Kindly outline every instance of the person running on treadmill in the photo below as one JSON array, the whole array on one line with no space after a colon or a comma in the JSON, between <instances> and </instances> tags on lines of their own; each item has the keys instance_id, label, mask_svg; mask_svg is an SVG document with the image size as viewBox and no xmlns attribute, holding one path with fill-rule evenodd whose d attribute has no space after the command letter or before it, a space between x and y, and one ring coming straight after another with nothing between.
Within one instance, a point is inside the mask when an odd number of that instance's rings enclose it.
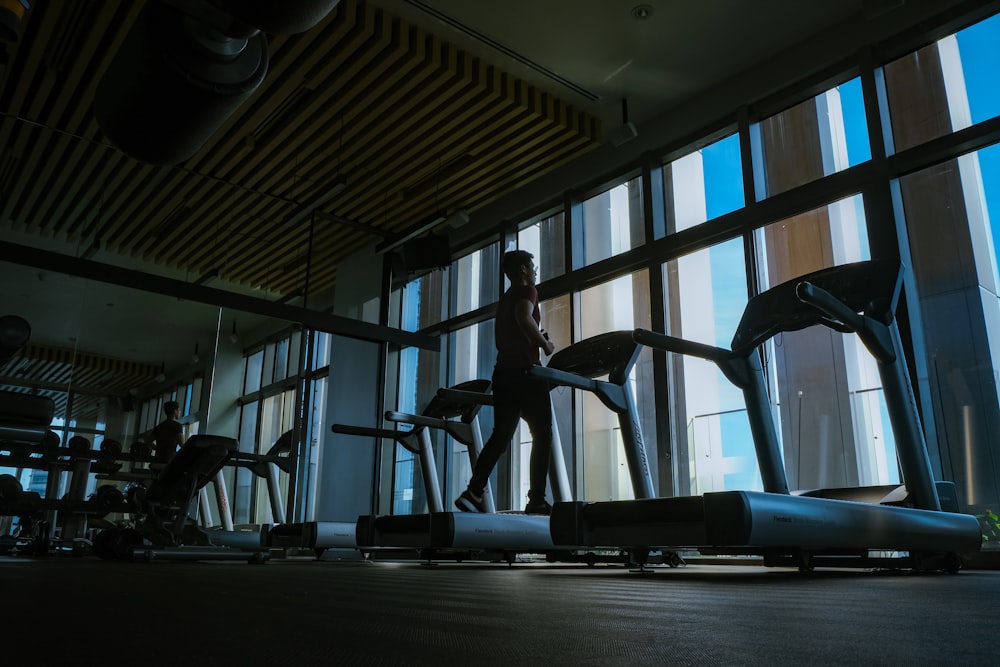
<instances>
[{"instance_id":1,"label":"person running on treadmill","mask_svg":"<svg viewBox=\"0 0 1000 667\"><path fill-rule=\"evenodd\" d=\"M155 444L154 453L154 461L160 463L168 463L184 442L183 426L177 421L180 414L179 404L174 401L169 401L163 404L165 419L152 430L152 438Z\"/></svg>"},{"instance_id":2,"label":"person running on treadmill","mask_svg":"<svg viewBox=\"0 0 1000 667\"><path fill-rule=\"evenodd\" d=\"M539 349L551 356L555 348L540 328L540 314L535 284L536 272L532 254L522 250L506 252L502 261L502 267L511 284L498 303L495 325L497 356L492 381L494 412L494 430L482 449L467 488L455 501L456 507L465 512L485 512L483 494L490 475L499 458L509 445L521 417L528 425L532 438L529 466L529 490L525 514L550 514L551 507L545 499L547 476L553 436L552 415L548 384L527 374L529 367L540 364Z\"/></svg>"}]
</instances>

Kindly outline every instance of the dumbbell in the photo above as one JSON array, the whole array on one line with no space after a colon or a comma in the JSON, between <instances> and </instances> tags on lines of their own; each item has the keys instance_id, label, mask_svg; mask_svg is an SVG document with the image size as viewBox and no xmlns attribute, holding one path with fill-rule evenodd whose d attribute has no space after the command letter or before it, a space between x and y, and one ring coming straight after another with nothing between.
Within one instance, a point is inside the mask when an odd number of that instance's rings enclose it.
<instances>
[{"instance_id":1,"label":"dumbbell","mask_svg":"<svg viewBox=\"0 0 1000 667\"><path fill-rule=\"evenodd\" d=\"M56 450L59 446L61 441L59 435L48 429L43 436L40 444L43 451L49 451Z\"/></svg>"},{"instance_id":2,"label":"dumbbell","mask_svg":"<svg viewBox=\"0 0 1000 667\"><path fill-rule=\"evenodd\" d=\"M91 452L91 442L86 438L79 435L75 435L68 441L67 446L72 453L79 454L85 454Z\"/></svg>"},{"instance_id":3,"label":"dumbbell","mask_svg":"<svg viewBox=\"0 0 1000 667\"><path fill-rule=\"evenodd\" d=\"M121 490L112 485L106 484L98 487L92 500L99 510L107 512L121 507L124 502L124 496Z\"/></svg>"},{"instance_id":4,"label":"dumbbell","mask_svg":"<svg viewBox=\"0 0 1000 667\"><path fill-rule=\"evenodd\" d=\"M0 476L0 502L10 503L17 502L22 494L23 488L19 481L15 476L8 474L4 474Z\"/></svg>"},{"instance_id":5,"label":"dumbbell","mask_svg":"<svg viewBox=\"0 0 1000 667\"><path fill-rule=\"evenodd\" d=\"M103 454L107 454L112 456L116 456L121 454L123 450L123 446L121 442L114 439L104 438L99 447L99 451Z\"/></svg>"}]
</instances>

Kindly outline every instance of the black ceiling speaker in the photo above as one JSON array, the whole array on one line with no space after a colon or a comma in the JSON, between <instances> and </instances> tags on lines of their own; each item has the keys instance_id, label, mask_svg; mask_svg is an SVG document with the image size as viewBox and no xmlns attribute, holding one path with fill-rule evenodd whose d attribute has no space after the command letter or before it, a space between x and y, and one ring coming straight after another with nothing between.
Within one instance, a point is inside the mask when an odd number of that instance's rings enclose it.
<instances>
[{"instance_id":1,"label":"black ceiling speaker","mask_svg":"<svg viewBox=\"0 0 1000 667\"><path fill-rule=\"evenodd\" d=\"M99 125L111 141L123 151L136 159L153 164L175 164L190 158L263 81L269 65L265 34L236 20L224 26L206 23L201 17L183 13L175 7L152 0L144 7L98 85L93 108Z\"/></svg>"},{"instance_id":2,"label":"black ceiling speaker","mask_svg":"<svg viewBox=\"0 0 1000 667\"><path fill-rule=\"evenodd\" d=\"M23 317L13 315L0 316L0 363L4 363L26 344L30 338L31 328L29 324Z\"/></svg>"}]
</instances>

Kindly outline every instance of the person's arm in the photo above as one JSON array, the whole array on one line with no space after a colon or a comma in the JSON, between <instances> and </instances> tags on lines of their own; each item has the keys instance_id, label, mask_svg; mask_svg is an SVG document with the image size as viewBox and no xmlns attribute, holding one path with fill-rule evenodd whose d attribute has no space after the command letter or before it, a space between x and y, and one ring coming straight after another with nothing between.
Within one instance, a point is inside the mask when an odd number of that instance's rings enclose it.
<instances>
[{"instance_id":1,"label":"person's arm","mask_svg":"<svg viewBox=\"0 0 1000 667\"><path fill-rule=\"evenodd\" d=\"M533 303L528 299L518 299L514 305L514 316L519 328L528 340L543 350L546 355L551 355L555 348L554 344L543 335L532 315L534 308Z\"/></svg>"}]
</instances>

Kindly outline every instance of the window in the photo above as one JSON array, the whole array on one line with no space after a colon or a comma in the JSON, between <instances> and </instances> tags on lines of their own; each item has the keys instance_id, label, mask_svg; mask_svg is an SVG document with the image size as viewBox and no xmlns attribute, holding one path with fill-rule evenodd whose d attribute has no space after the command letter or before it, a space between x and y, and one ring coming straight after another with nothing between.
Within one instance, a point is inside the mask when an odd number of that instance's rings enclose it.
<instances>
[{"instance_id":1,"label":"window","mask_svg":"<svg viewBox=\"0 0 1000 667\"><path fill-rule=\"evenodd\" d=\"M1000 210L1000 145L994 145L900 178L900 194L906 223L928 357L927 368L931 386L936 387L948 406L937 415L943 457L954 465L946 477L957 482L961 500L979 510L996 502L991 496L996 470L989 444L997 413L1000 371L1000 280L997 275L997 235L993 214ZM985 387L983 392L970 391L971 386Z\"/></svg>"},{"instance_id":2,"label":"window","mask_svg":"<svg viewBox=\"0 0 1000 667\"><path fill-rule=\"evenodd\" d=\"M538 273L538 281L542 282L564 274L566 270L565 251L565 215L560 211L522 229L518 232L517 247L532 254Z\"/></svg>"},{"instance_id":3,"label":"window","mask_svg":"<svg viewBox=\"0 0 1000 667\"><path fill-rule=\"evenodd\" d=\"M412 348L405 348L399 352L398 391L396 398L396 409L401 412L415 414L421 413L442 385L440 353ZM416 455L394 442L391 449L394 453L391 463L393 471L392 514L406 514L426 511L427 499ZM431 434L435 449L435 458L439 465L439 480L444 478L443 436L435 431ZM442 488L448 488L442 483Z\"/></svg>"},{"instance_id":4,"label":"window","mask_svg":"<svg viewBox=\"0 0 1000 667\"><path fill-rule=\"evenodd\" d=\"M245 359L245 369L243 394L249 394L260 390L263 366L264 351L260 349Z\"/></svg>"},{"instance_id":5,"label":"window","mask_svg":"<svg viewBox=\"0 0 1000 667\"><path fill-rule=\"evenodd\" d=\"M593 393L575 389L577 410L575 416L577 476L577 499L594 501L633 498L634 494L624 452L617 415L603 406ZM648 271L642 270L587 289L575 295L576 330L580 341L605 332L650 326ZM656 441L654 391L652 384L652 351L644 347L630 375L628 384L636 403L638 415L655 487L657 475L655 445Z\"/></svg>"},{"instance_id":6,"label":"window","mask_svg":"<svg viewBox=\"0 0 1000 667\"><path fill-rule=\"evenodd\" d=\"M742 391L728 381L715 363L701 358L670 353L667 357L670 394L673 401L672 433L675 491L678 495L697 495L707 492L730 490L758 490L762 488ZM737 238L667 262L663 268L666 303L666 331L670 336L728 349L748 300L745 262L742 238Z\"/></svg>"},{"instance_id":7,"label":"window","mask_svg":"<svg viewBox=\"0 0 1000 667\"><path fill-rule=\"evenodd\" d=\"M863 260L871 259L868 240L863 200L860 195L856 195L763 227L755 233L762 290L800 275L828 267Z\"/></svg>"},{"instance_id":8,"label":"window","mask_svg":"<svg viewBox=\"0 0 1000 667\"><path fill-rule=\"evenodd\" d=\"M775 195L866 161L871 158L860 80L856 78L760 122L751 127L754 147L753 156L756 192L759 200Z\"/></svg>"},{"instance_id":9,"label":"window","mask_svg":"<svg viewBox=\"0 0 1000 667\"><path fill-rule=\"evenodd\" d=\"M745 206L739 136L734 134L666 164L661 169L664 192L665 233L669 234L690 228Z\"/></svg>"},{"instance_id":10,"label":"window","mask_svg":"<svg viewBox=\"0 0 1000 667\"><path fill-rule=\"evenodd\" d=\"M764 345L772 402L780 417L780 434L789 486L794 489L897 483L899 478L895 463L894 444L876 363L856 335L839 333L821 325L798 331L781 333ZM756 234L760 290L823 268L870 259L862 198L854 196L761 228Z\"/></svg>"},{"instance_id":11,"label":"window","mask_svg":"<svg viewBox=\"0 0 1000 667\"><path fill-rule=\"evenodd\" d=\"M447 280L445 271L434 271L408 283L403 288L401 298L400 328L407 331L417 331L441 322L447 307Z\"/></svg>"},{"instance_id":12,"label":"window","mask_svg":"<svg viewBox=\"0 0 1000 667\"><path fill-rule=\"evenodd\" d=\"M963 30L887 64L884 68L885 86L891 121L892 139L895 151L901 151L1000 115L1000 97L996 92L1000 83L995 67L1000 37L1000 14Z\"/></svg>"},{"instance_id":13,"label":"window","mask_svg":"<svg viewBox=\"0 0 1000 667\"><path fill-rule=\"evenodd\" d=\"M500 243L495 243L467 255L453 263L452 274L455 278L452 282L452 316L458 316L475 310L483 306L496 302L499 294L500 257L499 253Z\"/></svg>"},{"instance_id":14,"label":"window","mask_svg":"<svg viewBox=\"0 0 1000 667\"><path fill-rule=\"evenodd\" d=\"M643 244L645 239L642 211L640 179L634 178L573 206L574 268L581 268L622 253Z\"/></svg>"}]
</instances>

